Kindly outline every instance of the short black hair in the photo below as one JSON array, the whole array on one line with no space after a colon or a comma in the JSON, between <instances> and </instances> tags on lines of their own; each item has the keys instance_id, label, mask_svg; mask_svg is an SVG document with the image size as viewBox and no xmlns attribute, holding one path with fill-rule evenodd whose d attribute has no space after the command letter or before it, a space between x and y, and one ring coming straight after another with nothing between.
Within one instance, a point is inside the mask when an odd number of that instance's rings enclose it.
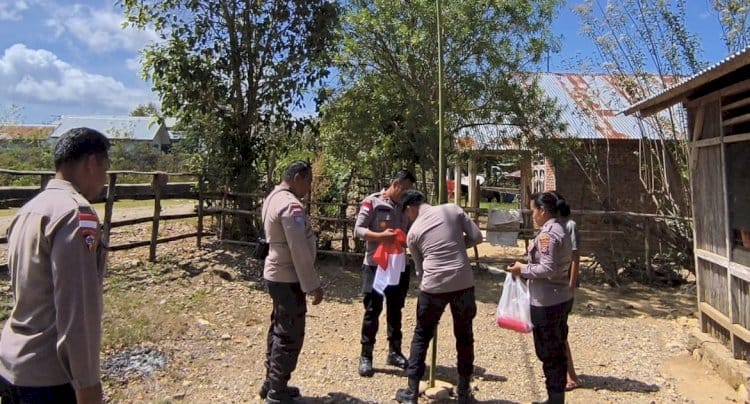
<instances>
[{"instance_id":1,"label":"short black hair","mask_svg":"<svg viewBox=\"0 0 750 404\"><path fill-rule=\"evenodd\" d=\"M299 174L306 177L312 174L312 167L310 163L301 160L297 160L290 163L286 168L283 174L283 181L288 182L293 180L295 175Z\"/></svg>"},{"instance_id":2,"label":"short black hair","mask_svg":"<svg viewBox=\"0 0 750 404\"><path fill-rule=\"evenodd\" d=\"M96 130L85 127L78 127L66 131L59 139L55 146L54 153L54 161L55 169L59 169L64 164L78 161L90 155L96 155L104 157L108 157L108 152L110 147L110 143L106 136Z\"/></svg>"},{"instance_id":3,"label":"short black hair","mask_svg":"<svg viewBox=\"0 0 750 404\"><path fill-rule=\"evenodd\" d=\"M412 183L417 183L416 179L412 173L407 170L400 170L394 176L392 181L399 181L397 182L409 181Z\"/></svg>"},{"instance_id":4,"label":"short black hair","mask_svg":"<svg viewBox=\"0 0 750 404\"><path fill-rule=\"evenodd\" d=\"M426 199L423 193L416 190L411 189L404 192L401 197L401 201L402 209L405 210L409 206L416 205L414 206L419 206L424 203L425 203Z\"/></svg>"}]
</instances>

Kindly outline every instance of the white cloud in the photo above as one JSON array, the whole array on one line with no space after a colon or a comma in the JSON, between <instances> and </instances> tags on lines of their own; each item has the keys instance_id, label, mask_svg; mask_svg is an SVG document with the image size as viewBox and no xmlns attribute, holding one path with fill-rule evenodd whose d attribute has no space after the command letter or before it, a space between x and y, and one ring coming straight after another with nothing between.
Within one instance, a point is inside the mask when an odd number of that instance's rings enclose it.
<instances>
[{"instance_id":1,"label":"white cloud","mask_svg":"<svg viewBox=\"0 0 750 404\"><path fill-rule=\"evenodd\" d=\"M141 31L128 27L123 29L124 15L120 12L110 8L96 9L85 5L77 4L71 7L58 8L46 22L47 26L53 28L57 37L67 34L86 44L92 51L102 53L123 49L131 51L141 50L145 45L158 40L156 33L151 29Z\"/></svg>"},{"instance_id":2,"label":"white cloud","mask_svg":"<svg viewBox=\"0 0 750 404\"><path fill-rule=\"evenodd\" d=\"M29 8L29 4L25 0L10 1L2 0L0 3L0 21L8 20L11 21L16 21L21 19L21 13Z\"/></svg>"},{"instance_id":3,"label":"white cloud","mask_svg":"<svg viewBox=\"0 0 750 404\"><path fill-rule=\"evenodd\" d=\"M121 82L111 77L86 72L61 60L54 53L41 49L36 50L27 48L24 44L15 44L5 50L0 60L0 98L6 98L15 101L45 104L70 104L90 106L102 109L127 111L135 105L153 100L154 96L146 90L128 88Z\"/></svg>"},{"instance_id":4,"label":"white cloud","mask_svg":"<svg viewBox=\"0 0 750 404\"><path fill-rule=\"evenodd\" d=\"M139 57L135 57L133 58L127 58L125 62L128 69L136 72L140 72L141 66L141 61Z\"/></svg>"}]
</instances>

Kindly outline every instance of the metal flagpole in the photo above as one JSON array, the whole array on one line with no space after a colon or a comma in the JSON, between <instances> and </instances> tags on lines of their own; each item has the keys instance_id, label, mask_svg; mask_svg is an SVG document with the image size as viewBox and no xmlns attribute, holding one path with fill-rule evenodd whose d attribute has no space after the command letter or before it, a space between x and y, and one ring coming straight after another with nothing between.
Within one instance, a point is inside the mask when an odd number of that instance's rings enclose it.
<instances>
[{"instance_id":1,"label":"metal flagpole","mask_svg":"<svg viewBox=\"0 0 750 404\"><path fill-rule=\"evenodd\" d=\"M443 60L442 37L441 14L441 0L436 0L436 9L437 17L436 21L437 31L438 61L438 111L439 115L438 120L438 167L438 194L439 202L443 203L447 202L447 193L445 187L445 176L446 172L443 146L444 138L444 122L443 99ZM437 346L438 328L436 324L432 343L432 347L429 377L429 387L435 387Z\"/></svg>"}]
</instances>

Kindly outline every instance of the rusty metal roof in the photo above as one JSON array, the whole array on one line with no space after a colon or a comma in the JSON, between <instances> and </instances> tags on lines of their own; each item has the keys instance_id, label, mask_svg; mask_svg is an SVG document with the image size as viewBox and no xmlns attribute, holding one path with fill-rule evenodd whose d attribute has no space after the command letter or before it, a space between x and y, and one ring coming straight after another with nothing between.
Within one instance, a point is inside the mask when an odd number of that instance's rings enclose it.
<instances>
[{"instance_id":1,"label":"rusty metal roof","mask_svg":"<svg viewBox=\"0 0 750 404\"><path fill-rule=\"evenodd\" d=\"M563 136L584 139L640 139L644 137L652 139L659 139L660 135L639 119L635 117L623 115L619 112L631 105L631 97L624 88L625 84L614 76L602 74L579 74L565 73L555 74L548 73L539 75L539 86L548 97L555 99L562 112L561 118L567 125L568 129ZM676 110L672 112L682 115L680 111ZM658 85L656 80L651 85Z\"/></svg>"},{"instance_id":2,"label":"rusty metal roof","mask_svg":"<svg viewBox=\"0 0 750 404\"><path fill-rule=\"evenodd\" d=\"M56 127L56 125L32 124L0 124L0 139L6 140L9 139L47 139Z\"/></svg>"},{"instance_id":3,"label":"rusty metal roof","mask_svg":"<svg viewBox=\"0 0 750 404\"><path fill-rule=\"evenodd\" d=\"M557 137L569 137L585 139L635 140L644 138L653 139L662 139L661 135L650 126L653 122L647 122L633 116L627 116L619 113L633 103L631 97L624 88L626 84L614 76L603 74L541 73L536 75L540 87L545 95L555 100L561 111L561 119L567 126L567 132L553 135ZM517 133L518 129L507 125L484 124L465 128L459 131L458 136L478 138L478 143L486 148L502 148L510 146L507 139ZM660 112L660 118L670 119L669 113L680 122L680 127L685 128L685 114L681 107L675 107L670 110ZM658 89L660 81L655 79L648 85Z\"/></svg>"},{"instance_id":4,"label":"rusty metal roof","mask_svg":"<svg viewBox=\"0 0 750 404\"><path fill-rule=\"evenodd\" d=\"M623 111L624 113L629 115L639 111L642 116L649 116L673 105L688 97L689 93L708 83L745 66L750 65L750 45L742 50L730 55L723 60L685 79L655 95L634 104Z\"/></svg>"}]
</instances>

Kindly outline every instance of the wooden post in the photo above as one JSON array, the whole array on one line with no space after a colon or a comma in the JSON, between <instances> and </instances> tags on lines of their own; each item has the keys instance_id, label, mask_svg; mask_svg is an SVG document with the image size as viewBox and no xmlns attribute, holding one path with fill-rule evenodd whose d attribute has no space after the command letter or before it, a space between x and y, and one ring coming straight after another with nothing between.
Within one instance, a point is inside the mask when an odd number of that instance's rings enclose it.
<instances>
[{"instance_id":1,"label":"wooden post","mask_svg":"<svg viewBox=\"0 0 750 404\"><path fill-rule=\"evenodd\" d=\"M41 174L41 182L40 189L43 190L45 189L49 181L49 180L53 178L53 174Z\"/></svg>"},{"instance_id":2,"label":"wooden post","mask_svg":"<svg viewBox=\"0 0 750 404\"><path fill-rule=\"evenodd\" d=\"M198 201L197 212L198 216L197 227L197 231L196 244L197 248L201 248L202 235L203 229L203 215L204 193L204 176L200 175L198 178Z\"/></svg>"},{"instance_id":3,"label":"wooden post","mask_svg":"<svg viewBox=\"0 0 750 404\"><path fill-rule=\"evenodd\" d=\"M154 192L154 212L152 226L152 233L151 237L149 258L150 262L156 262L156 251L158 236L161 207L160 200L163 186L166 185L167 179L166 173L158 173L153 176L152 185Z\"/></svg>"},{"instance_id":4,"label":"wooden post","mask_svg":"<svg viewBox=\"0 0 750 404\"><path fill-rule=\"evenodd\" d=\"M108 182L104 216L103 233L102 237L105 245L108 246L110 242L110 237L112 218L113 211L113 207L115 199L117 175L116 173L109 173L109 180Z\"/></svg>"},{"instance_id":5,"label":"wooden post","mask_svg":"<svg viewBox=\"0 0 750 404\"><path fill-rule=\"evenodd\" d=\"M646 270L647 280L652 283L653 280L653 270L650 259L650 234L649 218L644 218L644 238L645 258L644 256Z\"/></svg>"},{"instance_id":6,"label":"wooden post","mask_svg":"<svg viewBox=\"0 0 750 404\"><path fill-rule=\"evenodd\" d=\"M469 176L468 193L469 191L468 200L468 205L473 208L479 208L479 195L477 183L477 170L475 157L471 156L468 163L468 172ZM475 210L472 214L472 219L477 220L478 218L478 212Z\"/></svg>"},{"instance_id":7,"label":"wooden post","mask_svg":"<svg viewBox=\"0 0 750 404\"><path fill-rule=\"evenodd\" d=\"M461 201L462 196L461 195L461 185L462 167L461 169L462 161L459 159L457 159L456 162L454 180L454 203L459 206L462 206Z\"/></svg>"},{"instance_id":8,"label":"wooden post","mask_svg":"<svg viewBox=\"0 0 750 404\"><path fill-rule=\"evenodd\" d=\"M222 196L219 216L220 214L219 221L219 240L223 240L224 238L224 211L226 204L226 196L227 192L226 187L226 186L221 188Z\"/></svg>"}]
</instances>

